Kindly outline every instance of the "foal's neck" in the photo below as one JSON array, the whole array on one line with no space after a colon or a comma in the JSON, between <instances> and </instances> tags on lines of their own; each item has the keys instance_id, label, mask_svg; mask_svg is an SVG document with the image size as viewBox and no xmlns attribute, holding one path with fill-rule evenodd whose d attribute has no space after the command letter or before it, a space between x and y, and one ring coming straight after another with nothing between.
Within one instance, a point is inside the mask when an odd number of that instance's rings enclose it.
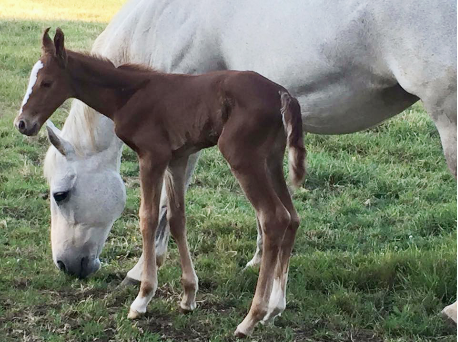
<instances>
[{"instance_id":1,"label":"foal's neck","mask_svg":"<svg viewBox=\"0 0 458 342\"><path fill-rule=\"evenodd\" d=\"M68 56L68 67L72 83L74 93L74 97L80 100L100 113L113 120L114 113L122 107L138 89L148 81L148 73L131 71L116 67L108 60L103 59L67 50Z\"/></svg>"}]
</instances>

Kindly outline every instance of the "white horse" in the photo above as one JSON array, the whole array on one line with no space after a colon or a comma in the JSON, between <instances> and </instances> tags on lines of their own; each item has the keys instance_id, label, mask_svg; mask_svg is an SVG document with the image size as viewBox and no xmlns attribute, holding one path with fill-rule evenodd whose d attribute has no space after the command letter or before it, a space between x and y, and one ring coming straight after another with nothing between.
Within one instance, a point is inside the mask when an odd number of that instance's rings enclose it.
<instances>
[{"instance_id":1,"label":"white horse","mask_svg":"<svg viewBox=\"0 0 458 342\"><path fill-rule=\"evenodd\" d=\"M300 1L261 0L241 1L179 0L132 0L125 5L95 42L93 52L111 59L116 65L128 62L146 64L165 72L200 73L221 69L254 70L285 86L301 103L305 131L318 134L345 134L369 128L399 113L420 99L438 129L448 166L456 178L457 95L456 2L451 0L398 0L375 1L368 0ZM50 184L51 200L51 233L53 260L59 268L83 278L100 268L99 256L112 225L122 212L125 202L125 189L119 173L122 144L115 135L112 122L75 100L62 132L53 128L59 139L60 151L53 147L49 149L45 163L45 173ZM163 262L169 237L164 208L156 240L159 265ZM143 257L127 274L126 283L141 280ZM259 231L257 251L249 266L260 261L262 236ZM456 321L456 304L443 310ZM197 160L197 156L188 164L188 181ZM94 127L88 135L86 127Z\"/></svg>"}]
</instances>

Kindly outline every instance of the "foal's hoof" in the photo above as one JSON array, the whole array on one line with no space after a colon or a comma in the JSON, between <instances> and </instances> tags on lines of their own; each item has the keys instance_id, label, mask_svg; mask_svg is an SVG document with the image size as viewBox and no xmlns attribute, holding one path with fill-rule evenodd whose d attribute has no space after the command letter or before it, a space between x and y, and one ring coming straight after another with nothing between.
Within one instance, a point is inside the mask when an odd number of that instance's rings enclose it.
<instances>
[{"instance_id":1,"label":"foal's hoof","mask_svg":"<svg viewBox=\"0 0 458 342\"><path fill-rule=\"evenodd\" d=\"M143 316L146 313L141 313L135 310L131 309L130 308L128 315L128 319L135 320L133 319L137 319Z\"/></svg>"},{"instance_id":2,"label":"foal's hoof","mask_svg":"<svg viewBox=\"0 0 458 342\"><path fill-rule=\"evenodd\" d=\"M196 304L194 303L190 305L184 304L185 303L180 303L180 306L179 311L184 314L188 314L194 311L196 307Z\"/></svg>"},{"instance_id":3,"label":"foal's hoof","mask_svg":"<svg viewBox=\"0 0 458 342\"><path fill-rule=\"evenodd\" d=\"M166 254L165 252L163 255L156 255L156 262L157 268L160 268L164 263L167 255Z\"/></svg>"},{"instance_id":4,"label":"foal's hoof","mask_svg":"<svg viewBox=\"0 0 458 342\"><path fill-rule=\"evenodd\" d=\"M248 336L247 334L241 331L237 328L235 332L234 331L234 336L238 338L247 338Z\"/></svg>"},{"instance_id":5,"label":"foal's hoof","mask_svg":"<svg viewBox=\"0 0 458 342\"><path fill-rule=\"evenodd\" d=\"M131 278L127 276L126 276L122 282L120 284L121 287L126 287L135 285L139 285L141 282L135 279Z\"/></svg>"},{"instance_id":6,"label":"foal's hoof","mask_svg":"<svg viewBox=\"0 0 458 342\"><path fill-rule=\"evenodd\" d=\"M252 327L251 329L244 324L244 321L237 326L236 332L235 330L234 335L235 336L238 338L244 338L248 337L251 333L252 331Z\"/></svg>"}]
</instances>

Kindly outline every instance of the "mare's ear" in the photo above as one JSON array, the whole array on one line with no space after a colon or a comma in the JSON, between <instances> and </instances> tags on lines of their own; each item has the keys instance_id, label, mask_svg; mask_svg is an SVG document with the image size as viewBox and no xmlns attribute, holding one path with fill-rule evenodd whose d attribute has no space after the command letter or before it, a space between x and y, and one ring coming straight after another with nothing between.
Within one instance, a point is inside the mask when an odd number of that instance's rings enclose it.
<instances>
[{"instance_id":1,"label":"mare's ear","mask_svg":"<svg viewBox=\"0 0 458 342\"><path fill-rule=\"evenodd\" d=\"M61 131L49 120L47 120L46 125L47 130L48 138L51 144L64 156L68 159L74 158L75 152L74 148L70 142L61 137Z\"/></svg>"},{"instance_id":2,"label":"mare's ear","mask_svg":"<svg viewBox=\"0 0 458 342\"><path fill-rule=\"evenodd\" d=\"M54 45L55 47L56 55L61 66L65 67L67 64L67 55L66 50L64 44L64 34L62 30L58 27L55 34L54 39Z\"/></svg>"},{"instance_id":3,"label":"mare's ear","mask_svg":"<svg viewBox=\"0 0 458 342\"><path fill-rule=\"evenodd\" d=\"M50 27L49 27L45 29L42 36L42 53L43 55L48 54L50 54L54 56L56 52L55 47L48 33L50 29Z\"/></svg>"}]
</instances>

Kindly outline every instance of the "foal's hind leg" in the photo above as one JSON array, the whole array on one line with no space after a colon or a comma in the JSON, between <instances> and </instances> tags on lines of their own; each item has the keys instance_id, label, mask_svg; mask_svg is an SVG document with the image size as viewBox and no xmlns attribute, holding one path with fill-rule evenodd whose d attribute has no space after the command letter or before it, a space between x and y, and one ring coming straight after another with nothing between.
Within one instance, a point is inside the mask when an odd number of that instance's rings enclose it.
<instances>
[{"instance_id":1,"label":"foal's hind leg","mask_svg":"<svg viewBox=\"0 0 458 342\"><path fill-rule=\"evenodd\" d=\"M282 240L279 259L275 269L274 284L271 296L269 300L268 311L263 320L265 322L282 313L286 306L286 288L288 275L289 263L290 258L295 239L296 233L299 226L299 217L293 204L284 176L283 170L284 140L281 140L277 150L272 153L268 161L268 167L272 183L277 195L289 213L291 218L290 222Z\"/></svg>"},{"instance_id":2,"label":"foal's hind leg","mask_svg":"<svg viewBox=\"0 0 458 342\"><path fill-rule=\"evenodd\" d=\"M187 242L185 220L185 202L184 197L185 193L186 169L188 157L173 161L169 164L169 168L165 178L165 183L167 194L168 203L167 207L167 219L169 223L171 233L178 246L182 271L182 277L181 281L183 286L184 292L180 306L183 311L188 312L194 310L196 306L195 300L198 287L198 280L191 258Z\"/></svg>"},{"instance_id":3,"label":"foal's hind leg","mask_svg":"<svg viewBox=\"0 0 458 342\"><path fill-rule=\"evenodd\" d=\"M274 270L278 260L283 236L290 223L290 215L278 197L273 188L266 170L266 160L261 151L255 148L251 150L245 146L237 146L236 140L227 137L221 136L218 144L222 153L230 165L233 173L236 177L250 202L254 207L262 229L264 241L263 246L263 252L259 276L255 293L249 313L237 328L235 334L241 337L249 335L257 323L265 318L268 311L268 305L274 283Z\"/></svg>"},{"instance_id":4,"label":"foal's hind leg","mask_svg":"<svg viewBox=\"0 0 458 342\"><path fill-rule=\"evenodd\" d=\"M263 249L262 243L263 239L261 226L258 218L256 218L257 224L256 223L257 233L256 250L254 255L252 259L247 263L244 269L245 270L251 267L253 267L260 264L262 259L262 247Z\"/></svg>"}]
</instances>

